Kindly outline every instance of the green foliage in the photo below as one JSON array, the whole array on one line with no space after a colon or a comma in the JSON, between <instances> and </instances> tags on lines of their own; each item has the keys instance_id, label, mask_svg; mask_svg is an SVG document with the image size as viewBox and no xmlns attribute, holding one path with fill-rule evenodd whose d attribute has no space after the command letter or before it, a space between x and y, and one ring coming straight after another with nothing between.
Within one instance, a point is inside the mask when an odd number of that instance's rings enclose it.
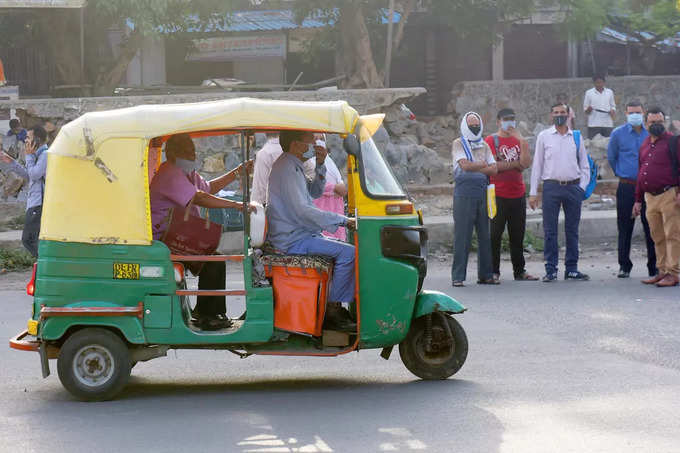
<instances>
[{"instance_id":1,"label":"green foliage","mask_svg":"<svg viewBox=\"0 0 680 453\"><path fill-rule=\"evenodd\" d=\"M29 253L22 249L18 249L0 248L0 270L5 269L8 271L13 271L24 270L31 267L34 262L34 258Z\"/></svg>"}]
</instances>

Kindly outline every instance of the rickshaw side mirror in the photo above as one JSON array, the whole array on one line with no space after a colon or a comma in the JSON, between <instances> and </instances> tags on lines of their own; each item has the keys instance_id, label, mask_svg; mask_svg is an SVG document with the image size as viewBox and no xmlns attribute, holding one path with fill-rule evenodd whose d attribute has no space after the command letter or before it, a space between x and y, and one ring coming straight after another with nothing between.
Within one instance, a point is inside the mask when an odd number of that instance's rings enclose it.
<instances>
[{"instance_id":1,"label":"rickshaw side mirror","mask_svg":"<svg viewBox=\"0 0 680 453\"><path fill-rule=\"evenodd\" d=\"M352 134L348 134L343 141L343 146L348 155L351 155L355 157L359 156L361 150L361 146L359 141L356 135Z\"/></svg>"}]
</instances>

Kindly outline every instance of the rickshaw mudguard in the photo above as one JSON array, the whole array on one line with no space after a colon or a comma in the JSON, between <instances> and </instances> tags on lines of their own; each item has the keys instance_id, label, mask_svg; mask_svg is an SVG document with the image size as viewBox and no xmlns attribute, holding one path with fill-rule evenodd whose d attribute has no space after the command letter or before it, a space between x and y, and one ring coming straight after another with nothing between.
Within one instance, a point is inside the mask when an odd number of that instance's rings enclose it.
<instances>
[{"instance_id":1,"label":"rickshaw mudguard","mask_svg":"<svg viewBox=\"0 0 680 453\"><path fill-rule=\"evenodd\" d=\"M52 341L61 339L66 334L68 330L75 327L79 328L84 327L105 327L119 332L129 343L136 344L141 344L146 343L142 322L142 319L136 316L97 316L93 317L85 316L58 316L45 319L39 329L39 338L42 340ZM77 308L84 307L101 308L110 307L114 308L119 306L111 303L93 302L81 302L68 305L63 308Z\"/></svg>"},{"instance_id":2,"label":"rickshaw mudguard","mask_svg":"<svg viewBox=\"0 0 680 453\"><path fill-rule=\"evenodd\" d=\"M423 290L417 295L413 318L415 319L436 311L457 314L463 313L466 309L463 305L443 292L428 290Z\"/></svg>"}]
</instances>

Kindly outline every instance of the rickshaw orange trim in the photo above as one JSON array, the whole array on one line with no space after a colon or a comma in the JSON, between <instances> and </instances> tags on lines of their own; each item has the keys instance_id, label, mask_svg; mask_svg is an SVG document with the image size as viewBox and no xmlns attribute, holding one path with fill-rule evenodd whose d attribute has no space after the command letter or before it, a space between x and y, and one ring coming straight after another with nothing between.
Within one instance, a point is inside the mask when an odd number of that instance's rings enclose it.
<instances>
[{"instance_id":1,"label":"rickshaw orange trim","mask_svg":"<svg viewBox=\"0 0 680 453\"><path fill-rule=\"evenodd\" d=\"M10 348L18 350L27 351L32 351L39 352L40 342L36 340L24 340L24 338L30 334L25 330L19 334L9 340L9 344Z\"/></svg>"}]
</instances>

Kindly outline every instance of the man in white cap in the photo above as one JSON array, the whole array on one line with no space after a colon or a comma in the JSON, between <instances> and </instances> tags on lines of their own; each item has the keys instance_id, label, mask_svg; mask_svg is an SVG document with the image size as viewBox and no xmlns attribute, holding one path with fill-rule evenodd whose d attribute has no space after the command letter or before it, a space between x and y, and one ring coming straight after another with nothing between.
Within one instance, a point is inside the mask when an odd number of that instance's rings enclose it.
<instances>
[{"instance_id":1,"label":"man in white cap","mask_svg":"<svg viewBox=\"0 0 680 453\"><path fill-rule=\"evenodd\" d=\"M481 116L473 111L463 115L460 127L461 136L452 143L452 152L455 184L454 189L454 258L452 268L452 286L457 287L464 286L469 252L472 240L473 229L476 230L478 243L478 284L499 284L498 280L493 277L490 241L489 222L487 207L487 195L488 177L497 174L497 167L491 150L487 143L482 139L483 127Z\"/></svg>"}]
</instances>

